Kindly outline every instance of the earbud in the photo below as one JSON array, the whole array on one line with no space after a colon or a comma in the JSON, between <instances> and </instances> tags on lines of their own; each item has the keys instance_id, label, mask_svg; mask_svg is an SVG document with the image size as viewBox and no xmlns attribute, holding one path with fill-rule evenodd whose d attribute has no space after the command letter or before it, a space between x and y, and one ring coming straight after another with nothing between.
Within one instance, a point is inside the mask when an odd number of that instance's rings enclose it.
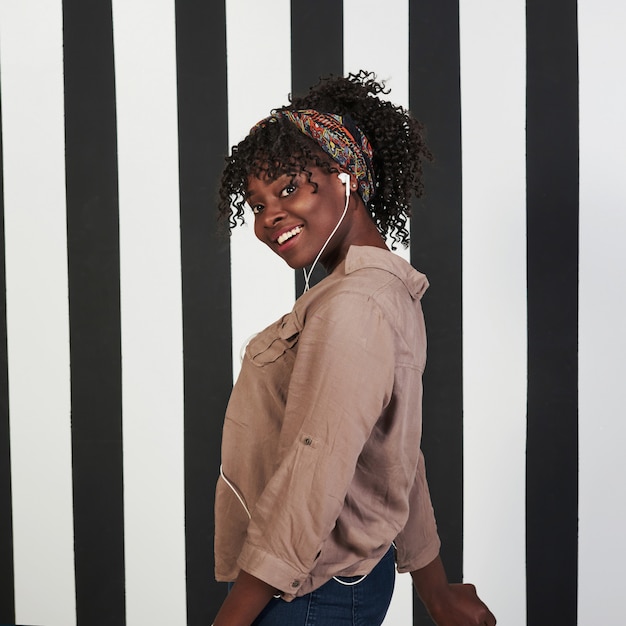
<instances>
[{"instance_id":1,"label":"earbud","mask_svg":"<svg viewBox=\"0 0 626 626\"><path fill-rule=\"evenodd\" d=\"M350 195L350 178L349 174L343 172L337 175L339 179L345 187L345 191L346 197L347 199Z\"/></svg>"}]
</instances>

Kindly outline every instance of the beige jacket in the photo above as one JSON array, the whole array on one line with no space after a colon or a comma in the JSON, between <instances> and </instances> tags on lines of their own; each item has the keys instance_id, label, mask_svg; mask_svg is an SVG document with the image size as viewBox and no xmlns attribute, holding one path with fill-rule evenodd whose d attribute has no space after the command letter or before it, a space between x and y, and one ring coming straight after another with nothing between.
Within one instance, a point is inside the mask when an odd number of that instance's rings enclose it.
<instances>
[{"instance_id":1,"label":"beige jacket","mask_svg":"<svg viewBox=\"0 0 626 626\"><path fill-rule=\"evenodd\" d=\"M217 581L233 581L241 568L280 590L286 600L312 591L335 575L351 576L368 573L395 540L399 572L421 568L436 557L440 547L419 444L421 435L422 375L426 359L426 338L420 299L428 285L427 278L391 252L373 247L351 247L345 261L329 276L298 299L292 311L263 331L250 342L226 412L222 445L223 476L217 482L215 516L215 560Z\"/></svg>"}]
</instances>

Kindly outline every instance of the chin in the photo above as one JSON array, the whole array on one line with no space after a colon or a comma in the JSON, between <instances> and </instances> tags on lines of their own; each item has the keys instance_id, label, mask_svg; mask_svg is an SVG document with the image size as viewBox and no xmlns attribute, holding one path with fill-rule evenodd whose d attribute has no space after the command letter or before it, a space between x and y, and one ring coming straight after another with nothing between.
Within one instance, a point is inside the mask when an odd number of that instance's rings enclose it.
<instances>
[{"instance_id":1,"label":"chin","mask_svg":"<svg viewBox=\"0 0 626 626\"><path fill-rule=\"evenodd\" d=\"M292 269L297 270L301 270L307 267L311 263L303 263L295 261L285 261L288 266Z\"/></svg>"},{"instance_id":2,"label":"chin","mask_svg":"<svg viewBox=\"0 0 626 626\"><path fill-rule=\"evenodd\" d=\"M278 256L292 269L297 270L301 270L310 266L313 262L315 258L306 258L302 259L303 255L288 255L284 256L278 252L275 251Z\"/></svg>"}]
</instances>

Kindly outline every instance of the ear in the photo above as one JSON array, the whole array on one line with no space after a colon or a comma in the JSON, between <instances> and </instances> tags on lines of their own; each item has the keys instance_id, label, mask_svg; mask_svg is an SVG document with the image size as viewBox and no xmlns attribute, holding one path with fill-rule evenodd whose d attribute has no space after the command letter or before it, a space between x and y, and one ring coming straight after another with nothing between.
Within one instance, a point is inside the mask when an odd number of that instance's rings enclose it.
<instances>
[{"instance_id":1,"label":"ear","mask_svg":"<svg viewBox=\"0 0 626 626\"><path fill-rule=\"evenodd\" d=\"M351 192L355 192L358 188L358 182L355 176L344 171L340 171L338 175L339 180L341 180L342 184L349 184Z\"/></svg>"},{"instance_id":2,"label":"ear","mask_svg":"<svg viewBox=\"0 0 626 626\"><path fill-rule=\"evenodd\" d=\"M345 172L340 172L338 175L339 180L345 185L350 185L351 183L351 178L349 174Z\"/></svg>"}]
</instances>

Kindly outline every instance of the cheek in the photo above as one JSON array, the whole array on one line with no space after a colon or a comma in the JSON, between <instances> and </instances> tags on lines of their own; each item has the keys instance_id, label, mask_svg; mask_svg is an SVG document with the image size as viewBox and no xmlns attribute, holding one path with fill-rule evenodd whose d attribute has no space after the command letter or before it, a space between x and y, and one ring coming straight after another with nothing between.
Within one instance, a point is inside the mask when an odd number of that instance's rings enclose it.
<instances>
[{"instance_id":1,"label":"cheek","mask_svg":"<svg viewBox=\"0 0 626 626\"><path fill-rule=\"evenodd\" d=\"M255 235L259 240L263 240L263 228L261 224L261 219L255 215L253 215L254 223L254 231Z\"/></svg>"}]
</instances>

